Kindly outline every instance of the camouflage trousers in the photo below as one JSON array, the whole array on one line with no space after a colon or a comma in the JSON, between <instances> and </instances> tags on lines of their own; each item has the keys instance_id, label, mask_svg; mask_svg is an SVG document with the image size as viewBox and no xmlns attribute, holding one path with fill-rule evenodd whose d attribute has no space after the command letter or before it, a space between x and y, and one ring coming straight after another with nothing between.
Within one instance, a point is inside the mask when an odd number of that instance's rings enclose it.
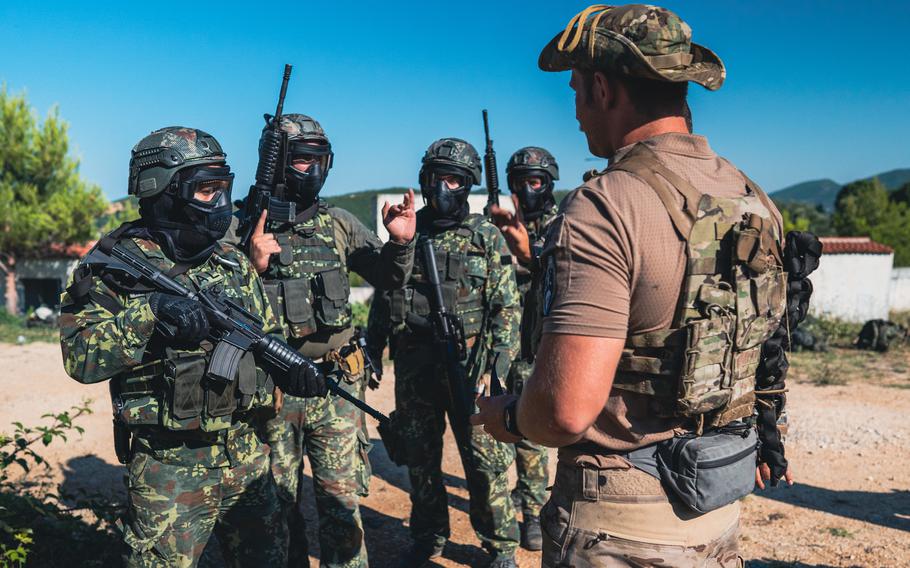
<instances>
[{"instance_id":1,"label":"camouflage trousers","mask_svg":"<svg viewBox=\"0 0 910 568\"><path fill-rule=\"evenodd\" d=\"M266 424L266 439L272 448L271 466L288 524L290 536L288 566L309 566L305 521L300 508L301 480L304 475L304 454L309 456L316 504L319 520L320 565L330 567L364 567L368 565L359 500L368 494L371 473L368 456L371 446L366 432L363 413L347 401L332 395L322 399L305 399L286 395L280 414ZM342 381L341 387L363 399L364 380L357 380L353 385Z\"/></svg>"},{"instance_id":2,"label":"camouflage trousers","mask_svg":"<svg viewBox=\"0 0 910 568\"><path fill-rule=\"evenodd\" d=\"M275 486L269 471L268 447L257 441L247 440L240 451L218 444L187 442L176 444L138 438L134 442L134 452L128 466L128 516L121 524L125 543L123 564L129 567L191 567L196 565L213 532L217 535L225 559L229 566L284 565L287 535ZM256 440L251 430L247 437ZM225 465L211 466L219 462Z\"/></svg>"},{"instance_id":3,"label":"camouflage trousers","mask_svg":"<svg viewBox=\"0 0 910 568\"><path fill-rule=\"evenodd\" d=\"M738 554L739 502L705 514L693 512L680 503L669 499L657 479L636 469L606 470L580 468L560 463L550 499L541 511L541 525L543 536L542 566L546 568L681 567L698 567L727 568L742 567L743 563Z\"/></svg>"},{"instance_id":4,"label":"camouflage trousers","mask_svg":"<svg viewBox=\"0 0 910 568\"><path fill-rule=\"evenodd\" d=\"M547 499L547 488L549 477L547 448L525 439L515 444L517 479L516 487L512 491L513 501L520 505L525 518L532 516L538 516L542 507ZM509 392L520 395L527 380L531 375L533 370L532 364L522 360L517 360L512 363L507 381L507 385Z\"/></svg>"},{"instance_id":5,"label":"camouflage trousers","mask_svg":"<svg viewBox=\"0 0 910 568\"><path fill-rule=\"evenodd\" d=\"M399 349L395 359L395 389L396 411L401 417L399 433L408 455L412 508L410 518L410 530L414 541L444 543L450 536L447 495L442 471L443 439L449 396L446 386L439 379L441 373L432 350L425 345L416 345L409 349ZM469 496L469 518L477 536L486 550L495 556L511 556L518 546L518 525L509 494L507 471L515 456L511 445L497 442L480 428L467 425L467 417L462 417L460 428L452 427L464 469Z\"/></svg>"}]
</instances>

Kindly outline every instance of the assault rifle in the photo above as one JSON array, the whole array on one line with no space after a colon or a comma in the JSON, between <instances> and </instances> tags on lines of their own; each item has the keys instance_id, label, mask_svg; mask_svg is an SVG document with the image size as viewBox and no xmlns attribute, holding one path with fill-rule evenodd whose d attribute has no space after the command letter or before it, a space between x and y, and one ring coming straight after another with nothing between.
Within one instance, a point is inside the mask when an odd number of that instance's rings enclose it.
<instances>
[{"instance_id":1,"label":"assault rifle","mask_svg":"<svg viewBox=\"0 0 910 568\"><path fill-rule=\"evenodd\" d=\"M109 270L118 271L146 284L155 290L169 293L200 302L205 309L211 328L211 339L215 346L207 372L207 378L223 384L230 384L236 375L243 353L252 352L261 363L274 373L285 374L293 367L303 362L305 358L285 342L262 331L263 321L230 299L208 291L192 291L157 268L118 244L112 238L103 238L86 258L85 263L89 265L100 265ZM341 388L336 380L326 377L330 392L346 400L383 424L389 418Z\"/></svg>"},{"instance_id":2,"label":"assault rifle","mask_svg":"<svg viewBox=\"0 0 910 568\"><path fill-rule=\"evenodd\" d=\"M485 137L484 172L488 195L487 204L484 209L484 215L490 216L490 210L493 205L499 206L499 184L495 150L493 148L493 142L490 137L488 115L488 111L484 108L482 112L484 125Z\"/></svg>"},{"instance_id":3,"label":"assault rifle","mask_svg":"<svg viewBox=\"0 0 910 568\"><path fill-rule=\"evenodd\" d=\"M446 309L436 261L435 250L431 240L425 237L419 244L430 289L429 303L431 312L426 319L413 313L407 315L407 324L414 330L429 330L432 334L432 338L444 368L444 379L450 396L451 410L450 420L454 425L466 425L474 409L473 391L470 387L465 367L461 364L467 353L463 326L459 317Z\"/></svg>"},{"instance_id":4,"label":"assault rifle","mask_svg":"<svg viewBox=\"0 0 910 568\"><path fill-rule=\"evenodd\" d=\"M291 64L286 64L281 85L277 107L274 115L263 114L269 131L263 135L259 150L259 160L255 176L255 182L251 187L245 202L241 222L244 232L239 245L242 250L247 250L252 233L263 210L268 210L268 221L283 223L292 222L296 216L295 203L280 199L284 194L285 187L284 180L286 134L279 128L288 84L292 69Z\"/></svg>"}]
</instances>

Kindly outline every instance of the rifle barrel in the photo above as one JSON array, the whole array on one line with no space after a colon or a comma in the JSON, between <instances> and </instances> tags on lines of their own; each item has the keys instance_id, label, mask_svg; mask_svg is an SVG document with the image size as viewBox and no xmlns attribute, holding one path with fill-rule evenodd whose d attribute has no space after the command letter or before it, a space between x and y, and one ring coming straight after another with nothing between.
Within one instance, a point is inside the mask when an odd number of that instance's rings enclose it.
<instances>
[{"instance_id":1,"label":"rifle barrel","mask_svg":"<svg viewBox=\"0 0 910 568\"><path fill-rule=\"evenodd\" d=\"M288 85L288 84L292 69L292 65L286 63L285 65L278 103L275 114L275 121L277 123L282 115L284 102Z\"/></svg>"}]
</instances>

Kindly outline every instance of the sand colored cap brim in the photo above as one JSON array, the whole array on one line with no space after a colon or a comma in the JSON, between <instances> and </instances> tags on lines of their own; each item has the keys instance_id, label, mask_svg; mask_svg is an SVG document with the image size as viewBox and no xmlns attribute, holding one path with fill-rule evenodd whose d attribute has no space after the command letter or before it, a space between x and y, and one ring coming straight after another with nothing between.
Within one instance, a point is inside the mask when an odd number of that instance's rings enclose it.
<instances>
[{"instance_id":1,"label":"sand colored cap brim","mask_svg":"<svg viewBox=\"0 0 910 568\"><path fill-rule=\"evenodd\" d=\"M572 50L560 49L559 44L564 32L558 33L543 49L539 57L538 66L542 71L553 72L573 69L584 70L613 70L622 74L655 80L675 82L692 81L712 91L720 88L725 80L725 68L719 57L712 50L692 42L690 52L657 56L645 56L631 40L620 34L598 27L593 52L590 43L590 34L586 32L578 45Z\"/></svg>"}]
</instances>

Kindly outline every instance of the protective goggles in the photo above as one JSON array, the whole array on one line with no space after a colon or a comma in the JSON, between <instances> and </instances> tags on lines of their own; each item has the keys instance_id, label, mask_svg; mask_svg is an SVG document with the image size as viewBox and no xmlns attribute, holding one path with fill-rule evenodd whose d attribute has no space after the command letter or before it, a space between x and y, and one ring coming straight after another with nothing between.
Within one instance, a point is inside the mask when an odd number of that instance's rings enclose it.
<instances>
[{"instance_id":1,"label":"protective goggles","mask_svg":"<svg viewBox=\"0 0 910 568\"><path fill-rule=\"evenodd\" d=\"M322 167L326 171L332 167L334 155L331 148L331 144L327 143L316 144L293 140L288 142L287 156L288 160L288 166L292 167L296 163L310 164L321 163Z\"/></svg>"},{"instance_id":2,"label":"protective goggles","mask_svg":"<svg viewBox=\"0 0 910 568\"><path fill-rule=\"evenodd\" d=\"M230 203L231 192L234 176L228 165L218 166L199 166L186 171L182 176L178 184L177 194L180 198L196 207L204 209L210 209Z\"/></svg>"}]
</instances>

